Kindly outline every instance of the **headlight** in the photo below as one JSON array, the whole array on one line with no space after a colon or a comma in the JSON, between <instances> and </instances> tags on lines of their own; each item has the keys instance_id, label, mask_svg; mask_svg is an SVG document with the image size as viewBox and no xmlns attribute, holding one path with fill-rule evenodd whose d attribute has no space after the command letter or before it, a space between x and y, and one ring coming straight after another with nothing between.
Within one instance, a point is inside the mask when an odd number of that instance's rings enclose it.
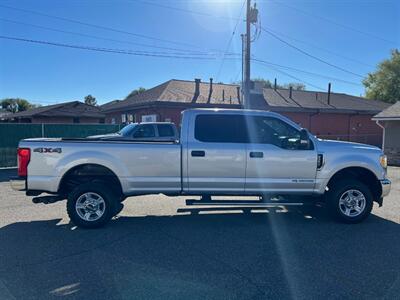
<instances>
[{"instance_id":1,"label":"headlight","mask_svg":"<svg viewBox=\"0 0 400 300\"><path fill-rule=\"evenodd\" d=\"M380 158L380 163L382 167L386 169L387 167L387 156L385 155L381 155Z\"/></svg>"}]
</instances>

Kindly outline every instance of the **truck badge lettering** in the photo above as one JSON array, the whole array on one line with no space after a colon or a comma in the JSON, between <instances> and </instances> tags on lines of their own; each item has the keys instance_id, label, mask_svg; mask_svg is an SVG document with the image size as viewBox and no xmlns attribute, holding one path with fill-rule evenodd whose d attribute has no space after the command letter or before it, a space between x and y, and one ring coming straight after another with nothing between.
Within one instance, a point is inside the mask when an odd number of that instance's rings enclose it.
<instances>
[{"instance_id":1,"label":"truck badge lettering","mask_svg":"<svg viewBox=\"0 0 400 300\"><path fill-rule=\"evenodd\" d=\"M62 151L62 149L60 148L36 148L32 151L40 153L61 153Z\"/></svg>"}]
</instances>

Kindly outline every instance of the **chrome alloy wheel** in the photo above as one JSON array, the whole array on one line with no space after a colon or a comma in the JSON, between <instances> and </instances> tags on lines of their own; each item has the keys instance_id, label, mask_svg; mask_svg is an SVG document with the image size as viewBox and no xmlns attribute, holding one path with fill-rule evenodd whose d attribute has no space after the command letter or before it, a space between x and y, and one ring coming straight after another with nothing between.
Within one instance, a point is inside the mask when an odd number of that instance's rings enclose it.
<instances>
[{"instance_id":1,"label":"chrome alloy wheel","mask_svg":"<svg viewBox=\"0 0 400 300\"><path fill-rule=\"evenodd\" d=\"M364 210L366 206L366 199L363 193L358 190L352 189L353 190L348 190L341 195L339 202L339 207L342 213L345 215L349 217L356 217L361 214Z\"/></svg>"},{"instance_id":2,"label":"chrome alloy wheel","mask_svg":"<svg viewBox=\"0 0 400 300\"><path fill-rule=\"evenodd\" d=\"M104 214L106 206L104 199L98 194L93 192L86 192L79 197L76 202L75 207L76 211L80 218L86 221L96 221L100 219Z\"/></svg>"}]
</instances>

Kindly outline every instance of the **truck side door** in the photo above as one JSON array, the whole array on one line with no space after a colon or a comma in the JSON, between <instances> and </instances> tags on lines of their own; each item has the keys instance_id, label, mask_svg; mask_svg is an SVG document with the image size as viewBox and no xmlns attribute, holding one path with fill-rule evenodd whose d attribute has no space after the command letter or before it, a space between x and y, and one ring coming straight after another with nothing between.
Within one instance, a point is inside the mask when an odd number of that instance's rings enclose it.
<instances>
[{"instance_id":1,"label":"truck side door","mask_svg":"<svg viewBox=\"0 0 400 300\"><path fill-rule=\"evenodd\" d=\"M190 193L204 192L221 193L243 193L245 182L246 149L244 127L244 116L236 114L213 114L201 114L194 116L194 129L190 131L187 147L187 167L188 189Z\"/></svg>"},{"instance_id":2,"label":"truck side door","mask_svg":"<svg viewBox=\"0 0 400 300\"><path fill-rule=\"evenodd\" d=\"M249 141L246 155L247 159L245 191L248 193L256 192L287 193L312 192L314 188L317 168L317 153L312 143L310 147L306 148L300 144L300 131L284 121L278 118L269 116L249 116L246 123L249 136Z\"/></svg>"}]
</instances>

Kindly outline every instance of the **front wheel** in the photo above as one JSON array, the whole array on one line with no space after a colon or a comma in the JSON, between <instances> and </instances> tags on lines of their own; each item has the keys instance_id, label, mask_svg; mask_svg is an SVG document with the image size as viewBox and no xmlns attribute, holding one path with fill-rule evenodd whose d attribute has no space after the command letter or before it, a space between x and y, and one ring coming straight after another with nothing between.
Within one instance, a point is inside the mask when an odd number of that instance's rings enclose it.
<instances>
[{"instance_id":1,"label":"front wheel","mask_svg":"<svg viewBox=\"0 0 400 300\"><path fill-rule=\"evenodd\" d=\"M69 194L67 202L67 212L72 222L79 227L86 228L96 228L104 226L114 215L116 211L116 207L117 197L108 189L99 183L85 183L78 186Z\"/></svg>"},{"instance_id":2,"label":"front wheel","mask_svg":"<svg viewBox=\"0 0 400 300\"><path fill-rule=\"evenodd\" d=\"M330 189L328 193L328 202L330 211L337 220L346 223L358 223L362 221L370 215L373 205L373 200L372 195L368 187L360 181L350 179L348 180L342 180L335 183Z\"/></svg>"}]
</instances>

